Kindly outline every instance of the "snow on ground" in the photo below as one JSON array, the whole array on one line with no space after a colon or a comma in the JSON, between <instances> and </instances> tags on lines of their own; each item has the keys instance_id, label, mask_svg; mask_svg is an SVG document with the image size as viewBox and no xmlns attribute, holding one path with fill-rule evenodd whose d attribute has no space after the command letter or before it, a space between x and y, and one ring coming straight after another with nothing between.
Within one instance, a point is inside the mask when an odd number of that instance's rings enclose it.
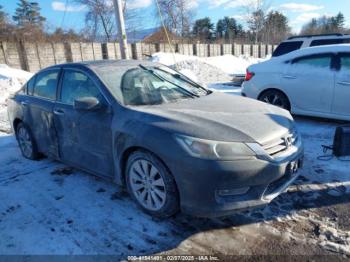
<instances>
[{"instance_id":1,"label":"snow on ground","mask_svg":"<svg viewBox=\"0 0 350 262\"><path fill-rule=\"evenodd\" d=\"M4 64L0 64L0 131L9 131L9 126L7 122L7 116L6 101L10 94L12 94L20 89L23 85L33 74L26 71L11 68Z\"/></svg>"},{"instance_id":2,"label":"snow on ground","mask_svg":"<svg viewBox=\"0 0 350 262\"><path fill-rule=\"evenodd\" d=\"M350 254L350 210L349 163L333 159L327 162L316 159L321 153L321 144L331 144L334 128L339 124L332 122L323 122L306 118L297 118L297 124L305 141L306 151L305 167L295 185L264 209L246 212L220 219L206 219L194 218L181 214L166 220L157 220L143 213L129 197L114 185L83 172L68 168L61 164L47 159L39 161L30 161L22 158L13 135L0 134L0 220L0 254L102 254L115 255L125 259L127 255L174 254L260 254L300 254L304 255L325 254Z\"/></svg>"},{"instance_id":3,"label":"snow on ground","mask_svg":"<svg viewBox=\"0 0 350 262\"><path fill-rule=\"evenodd\" d=\"M176 69L185 75L211 89L216 91L235 94L240 94L240 87L235 87L232 82L234 77L245 75L246 69L252 64L258 63L270 58L268 57L261 59L245 56L239 56L227 55L215 57L205 57L189 56L178 54L164 53L160 52L153 55L151 61L158 62Z\"/></svg>"},{"instance_id":4,"label":"snow on ground","mask_svg":"<svg viewBox=\"0 0 350 262\"><path fill-rule=\"evenodd\" d=\"M219 219L206 219L194 218L181 214L166 220L158 220L147 215L140 211L128 195L114 185L81 171L75 170L48 159L37 161L30 161L23 158L17 146L14 136L0 131L0 254L94 254L115 255L124 260L128 255L179 254L201 255L206 254L253 255L326 255L338 254L350 256L350 163L335 158L323 162L317 157L323 154L321 145L331 145L335 128L341 123L315 119L297 117L296 122L305 143L305 165L298 180L288 191L277 198L268 206L262 209L245 212ZM198 59L191 63L184 59L178 63L187 63L192 69L189 73L202 76L208 72L200 72L200 68L211 71L213 66L204 67ZM18 86L5 86L6 90L15 90ZM5 115L0 115L0 121L6 121ZM233 93L239 93L241 89L235 88ZM216 80L227 81L226 76Z\"/></svg>"},{"instance_id":5,"label":"snow on ground","mask_svg":"<svg viewBox=\"0 0 350 262\"><path fill-rule=\"evenodd\" d=\"M246 68L253 64L258 63L264 61L270 57L268 57L263 59L255 58L243 55L239 56L228 55L213 57L204 57L190 56L178 54L166 53L160 52L152 55L152 61L161 63L165 65L169 66L186 61L197 61L211 65L216 67L220 69L227 74L231 75L245 75L246 71Z\"/></svg>"}]
</instances>

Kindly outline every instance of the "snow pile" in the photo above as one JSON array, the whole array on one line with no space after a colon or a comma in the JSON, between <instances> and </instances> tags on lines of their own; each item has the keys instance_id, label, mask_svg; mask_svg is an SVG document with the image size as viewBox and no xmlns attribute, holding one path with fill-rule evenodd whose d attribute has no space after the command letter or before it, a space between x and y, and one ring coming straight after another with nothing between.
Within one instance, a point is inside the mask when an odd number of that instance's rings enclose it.
<instances>
[{"instance_id":1,"label":"snow pile","mask_svg":"<svg viewBox=\"0 0 350 262\"><path fill-rule=\"evenodd\" d=\"M33 74L26 71L15 69L8 66L4 64L0 64L0 105L4 104L9 95L19 90L23 85Z\"/></svg>"},{"instance_id":2,"label":"snow pile","mask_svg":"<svg viewBox=\"0 0 350 262\"><path fill-rule=\"evenodd\" d=\"M197 81L205 85L209 85L210 83L227 82L232 81L232 77L220 69L212 65L203 62L199 60L184 60L175 64L170 67L176 69L188 77L195 81Z\"/></svg>"},{"instance_id":3,"label":"snow pile","mask_svg":"<svg viewBox=\"0 0 350 262\"><path fill-rule=\"evenodd\" d=\"M23 85L33 74L25 71L12 68L4 64L0 64L0 131L10 132L10 128L7 119L6 101L10 94L12 94L20 89Z\"/></svg>"},{"instance_id":4,"label":"snow pile","mask_svg":"<svg viewBox=\"0 0 350 262\"><path fill-rule=\"evenodd\" d=\"M168 66L171 66L177 63L181 63L185 61L189 64L192 63L202 63L208 64L217 68L221 70L219 71L231 75L241 75L246 73L246 68L253 64L255 64L264 61L270 57L263 59L259 59L243 55L239 56L228 55L213 57L204 57L188 56L179 54L165 53L160 52L152 55L151 61L158 62ZM173 60L175 55L175 61Z\"/></svg>"}]
</instances>

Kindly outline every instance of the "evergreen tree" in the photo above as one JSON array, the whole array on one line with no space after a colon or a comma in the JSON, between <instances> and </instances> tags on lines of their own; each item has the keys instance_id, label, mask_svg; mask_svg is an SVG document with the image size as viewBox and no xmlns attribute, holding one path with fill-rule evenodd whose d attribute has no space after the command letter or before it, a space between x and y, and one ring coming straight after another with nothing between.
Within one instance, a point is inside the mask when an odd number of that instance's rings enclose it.
<instances>
[{"instance_id":1,"label":"evergreen tree","mask_svg":"<svg viewBox=\"0 0 350 262\"><path fill-rule=\"evenodd\" d=\"M320 34L341 33L345 33L348 31L345 27L345 19L344 15L340 12L335 16L330 17L326 16L321 17L317 19L313 19L309 22L303 26L301 34Z\"/></svg>"},{"instance_id":2,"label":"evergreen tree","mask_svg":"<svg viewBox=\"0 0 350 262\"><path fill-rule=\"evenodd\" d=\"M264 27L264 38L265 42L270 43L278 43L285 39L288 35L290 35L291 28L289 26L287 17L281 13L277 11L273 11L269 12L265 20Z\"/></svg>"},{"instance_id":3,"label":"evergreen tree","mask_svg":"<svg viewBox=\"0 0 350 262\"><path fill-rule=\"evenodd\" d=\"M239 35L241 35L243 31L243 29L242 25L238 24L236 20L233 18L225 17L222 19L218 20L216 28L216 32L217 38L224 38L227 40L231 40L238 36Z\"/></svg>"},{"instance_id":4,"label":"evergreen tree","mask_svg":"<svg viewBox=\"0 0 350 262\"><path fill-rule=\"evenodd\" d=\"M345 18L344 16L340 11L335 18L336 23L337 27L337 28L342 29L345 27Z\"/></svg>"},{"instance_id":5,"label":"evergreen tree","mask_svg":"<svg viewBox=\"0 0 350 262\"><path fill-rule=\"evenodd\" d=\"M216 27L216 37L219 38L223 38L225 31L225 27L224 22L221 18L220 20L218 20Z\"/></svg>"},{"instance_id":6,"label":"evergreen tree","mask_svg":"<svg viewBox=\"0 0 350 262\"><path fill-rule=\"evenodd\" d=\"M27 0L20 0L16 9L15 14L13 17L13 19L17 24L19 27L32 26L43 27L43 23L46 21L45 17L41 16L40 12L41 8L40 8L38 3L34 2L30 2Z\"/></svg>"},{"instance_id":7,"label":"evergreen tree","mask_svg":"<svg viewBox=\"0 0 350 262\"><path fill-rule=\"evenodd\" d=\"M207 17L205 18L196 20L193 29L193 34L195 37L199 37L201 39L211 39L213 30L214 29L214 25L209 17Z\"/></svg>"}]
</instances>

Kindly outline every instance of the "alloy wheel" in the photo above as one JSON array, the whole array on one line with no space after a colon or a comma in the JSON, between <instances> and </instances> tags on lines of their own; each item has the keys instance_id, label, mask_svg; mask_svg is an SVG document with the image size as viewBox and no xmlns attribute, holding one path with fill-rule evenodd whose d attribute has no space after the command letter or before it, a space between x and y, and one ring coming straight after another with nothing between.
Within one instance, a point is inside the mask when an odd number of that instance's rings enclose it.
<instances>
[{"instance_id":1,"label":"alloy wheel","mask_svg":"<svg viewBox=\"0 0 350 262\"><path fill-rule=\"evenodd\" d=\"M25 157L29 158L32 156L33 152L33 145L30 134L26 128L22 126L18 130L17 136L20 148L22 152Z\"/></svg>"},{"instance_id":2,"label":"alloy wheel","mask_svg":"<svg viewBox=\"0 0 350 262\"><path fill-rule=\"evenodd\" d=\"M145 208L152 211L156 211L160 210L165 205L167 193L163 177L159 171L150 161L142 159L137 159L131 166L129 170L129 181L132 192L139 203Z\"/></svg>"},{"instance_id":3,"label":"alloy wheel","mask_svg":"<svg viewBox=\"0 0 350 262\"><path fill-rule=\"evenodd\" d=\"M262 101L272 105L280 107L284 109L288 110L288 104L286 100L283 96L276 92L271 92L273 93L269 93L263 96L261 100Z\"/></svg>"}]
</instances>

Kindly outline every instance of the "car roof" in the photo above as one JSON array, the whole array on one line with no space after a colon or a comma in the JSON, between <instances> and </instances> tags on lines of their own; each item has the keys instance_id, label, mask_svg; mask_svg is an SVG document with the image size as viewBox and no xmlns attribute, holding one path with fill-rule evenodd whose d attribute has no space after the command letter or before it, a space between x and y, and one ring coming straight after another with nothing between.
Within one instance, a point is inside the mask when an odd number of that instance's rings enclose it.
<instances>
[{"instance_id":1,"label":"car roof","mask_svg":"<svg viewBox=\"0 0 350 262\"><path fill-rule=\"evenodd\" d=\"M86 67L93 69L99 69L116 66L117 67L131 68L136 67L141 64L145 66L158 66L161 64L150 61L144 60L92 60L90 61L86 61L69 63L65 63L52 66L45 69L51 69L65 67L77 67L81 66Z\"/></svg>"},{"instance_id":2,"label":"car roof","mask_svg":"<svg viewBox=\"0 0 350 262\"><path fill-rule=\"evenodd\" d=\"M330 35L324 34L326 35L313 35L297 36L291 37L282 42L282 43L287 42L297 42L309 40L321 40L338 39L349 39L350 37L350 35L346 34L342 35L343 34L328 34Z\"/></svg>"},{"instance_id":3,"label":"car roof","mask_svg":"<svg viewBox=\"0 0 350 262\"><path fill-rule=\"evenodd\" d=\"M308 55L312 55L322 53L333 53L346 52L350 52L350 44L339 44L335 45L328 45L311 47L300 49L278 57L273 58L276 59L280 59L285 60L292 59L296 57Z\"/></svg>"}]
</instances>

